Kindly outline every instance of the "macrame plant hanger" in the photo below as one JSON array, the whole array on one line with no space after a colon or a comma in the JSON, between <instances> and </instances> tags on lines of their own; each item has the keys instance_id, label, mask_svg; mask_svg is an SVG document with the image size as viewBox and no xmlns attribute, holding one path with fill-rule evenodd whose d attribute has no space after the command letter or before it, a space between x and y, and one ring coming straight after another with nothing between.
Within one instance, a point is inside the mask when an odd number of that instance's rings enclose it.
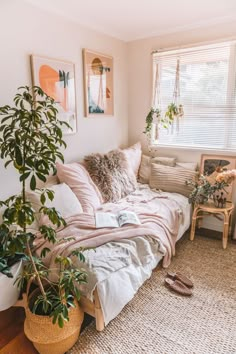
<instances>
[{"instance_id":1,"label":"macrame plant hanger","mask_svg":"<svg viewBox=\"0 0 236 354\"><path fill-rule=\"evenodd\" d=\"M155 76L154 83L153 98L152 107L154 107L160 111L161 107L160 86L160 62L157 62L156 65ZM153 120L154 140L158 140L158 135L159 121L160 117L156 115L154 119Z\"/></svg>"},{"instance_id":2,"label":"macrame plant hanger","mask_svg":"<svg viewBox=\"0 0 236 354\"><path fill-rule=\"evenodd\" d=\"M183 111L183 107L180 103L180 60L179 58L177 59L176 70L175 83L173 95L173 102L177 108L178 113L176 115L174 121L174 123L176 124L172 124L171 129L172 134L174 131L174 125L176 126L176 132L179 133L179 118L183 117L184 113Z\"/></svg>"}]
</instances>

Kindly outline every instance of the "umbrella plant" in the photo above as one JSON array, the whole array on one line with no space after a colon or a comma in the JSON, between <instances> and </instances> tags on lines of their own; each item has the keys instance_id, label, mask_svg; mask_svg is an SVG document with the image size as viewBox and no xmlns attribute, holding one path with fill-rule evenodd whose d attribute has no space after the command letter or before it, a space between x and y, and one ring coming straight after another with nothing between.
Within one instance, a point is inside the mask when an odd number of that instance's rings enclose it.
<instances>
[{"instance_id":1,"label":"umbrella plant","mask_svg":"<svg viewBox=\"0 0 236 354\"><path fill-rule=\"evenodd\" d=\"M58 112L54 100L42 91L40 87L34 86L30 88L27 86L19 88L14 100L14 106L6 105L0 108L0 116L2 116L0 124L0 156L5 162L5 167L13 166L18 174L21 188L20 193L0 202L0 207L4 208L0 230L0 272L11 277L10 267L12 262L22 256L25 262L23 274L19 277L19 286L24 287L33 277L38 285L40 291L34 302L31 310L36 314L53 316L53 323L57 322L61 328L68 319L68 308L74 305L74 300L79 299L80 295L76 285L86 281L86 274L75 267L69 257L57 257L55 261L60 269L56 282L50 281L50 270L43 264L43 259L51 250L45 247L38 256L34 251L34 241L35 235L28 230L35 220L35 211L31 203L27 198L26 188L30 188L34 192L37 188L37 179L46 182L48 174L56 173L55 163L58 159L63 160L61 149L67 147L62 135L63 126L69 127L68 123L58 120ZM58 227L65 226L65 221L55 209L46 207L46 199L53 200L54 194L52 190L46 188L39 190L41 205L40 212L48 216L51 223L39 226L39 231L46 241L54 244L58 243L56 229ZM80 260L85 261L81 250L77 249L72 252L74 256L78 256Z\"/></svg>"}]
</instances>

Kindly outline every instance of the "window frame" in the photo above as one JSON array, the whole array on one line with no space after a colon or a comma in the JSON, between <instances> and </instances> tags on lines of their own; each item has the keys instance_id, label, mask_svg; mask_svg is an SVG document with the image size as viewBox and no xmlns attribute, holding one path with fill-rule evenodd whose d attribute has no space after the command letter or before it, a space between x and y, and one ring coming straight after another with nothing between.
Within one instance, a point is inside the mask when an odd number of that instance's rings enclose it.
<instances>
[{"instance_id":1,"label":"window frame","mask_svg":"<svg viewBox=\"0 0 236 354\"><path fill-rule=\"evenodd\" d=\"M212 152L212 151L232 153L232 154L236 152L236 147L230 147L229 140L231 143L230 135L232 135L232 130L229 126L230 122L226 120L227 128L225 132L224 138L224 142L223 147L217 147L201 145L187 145L175 144L177 145L166 143L168 144L161 143L157 140L154 139L154 131L151 132L150 148L154 150L160 148L178 149L182 150L187 148L190 151L207 151ZM231 104L232 108L231 109L232 111L236 109L236 41L221 42L212 44L203 44L198 48L203 47L210 48L219 45L223 45L228 43L230 49L230 53L228 61L228 71L226 99L226 104L222 108L234 100L234 105ZM191 47L187 47L183 49L177 50L171 50L161 51L161 55L163 57L169 53L173 52L173 55L178 52L183 55L184 53L193 50L198 46L193 46ZM152 97L155 98L155 73L156 59L152 58ZM159 52L157 51L152 53L154 54ZM218 108L220 109L221 104Z\"/></svg>"}]
</instances>

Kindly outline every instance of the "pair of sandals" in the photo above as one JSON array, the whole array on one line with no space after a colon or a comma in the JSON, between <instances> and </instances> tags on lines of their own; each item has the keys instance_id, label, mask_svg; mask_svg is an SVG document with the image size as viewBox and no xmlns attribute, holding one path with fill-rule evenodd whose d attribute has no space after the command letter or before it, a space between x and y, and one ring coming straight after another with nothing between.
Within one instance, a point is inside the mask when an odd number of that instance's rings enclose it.
<instances>
[{"instance_id":1,"label":"pair of sandals","mask_svg":"<svg viewBox=\"0 0 236 354\"><path fill-rule=\"evenodd\" d=\"M165 281L165 283L168 287L169 288L179 294L185 296L191 296L192 294L193 282L187 277L181 273L179 272L173 273L175 272L168 272Z\"/></svg>"}]
</instances>

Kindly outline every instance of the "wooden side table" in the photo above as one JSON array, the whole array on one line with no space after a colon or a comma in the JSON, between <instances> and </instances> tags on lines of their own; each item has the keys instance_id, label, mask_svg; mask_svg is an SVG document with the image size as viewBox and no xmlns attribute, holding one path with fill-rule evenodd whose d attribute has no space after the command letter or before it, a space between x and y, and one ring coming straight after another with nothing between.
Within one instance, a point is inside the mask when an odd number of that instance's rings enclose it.
<instances>
[{"instance_id":1,"label":"wooden side table","mask_svg":"<svg viewBox=\"0 0 236 354\"><path fill-rule=\"evenodd\" d=\"M234 207L234 205L230 202L226 202L226 206L223 208L218 208L213 205L215 204L208 202L210 203L204 204L199 204L195 205L192 217L192 223L190 236L190 240L193 241L195 236L195 230L197 221L207 215L213 215L218 219L223 221L224 222L223 227L223 237L222 239L223 247L225 250L227 246L228 236L230 232L231 234L231 223L232 219L231 217Z\"/></svg>"}]
</instances>

